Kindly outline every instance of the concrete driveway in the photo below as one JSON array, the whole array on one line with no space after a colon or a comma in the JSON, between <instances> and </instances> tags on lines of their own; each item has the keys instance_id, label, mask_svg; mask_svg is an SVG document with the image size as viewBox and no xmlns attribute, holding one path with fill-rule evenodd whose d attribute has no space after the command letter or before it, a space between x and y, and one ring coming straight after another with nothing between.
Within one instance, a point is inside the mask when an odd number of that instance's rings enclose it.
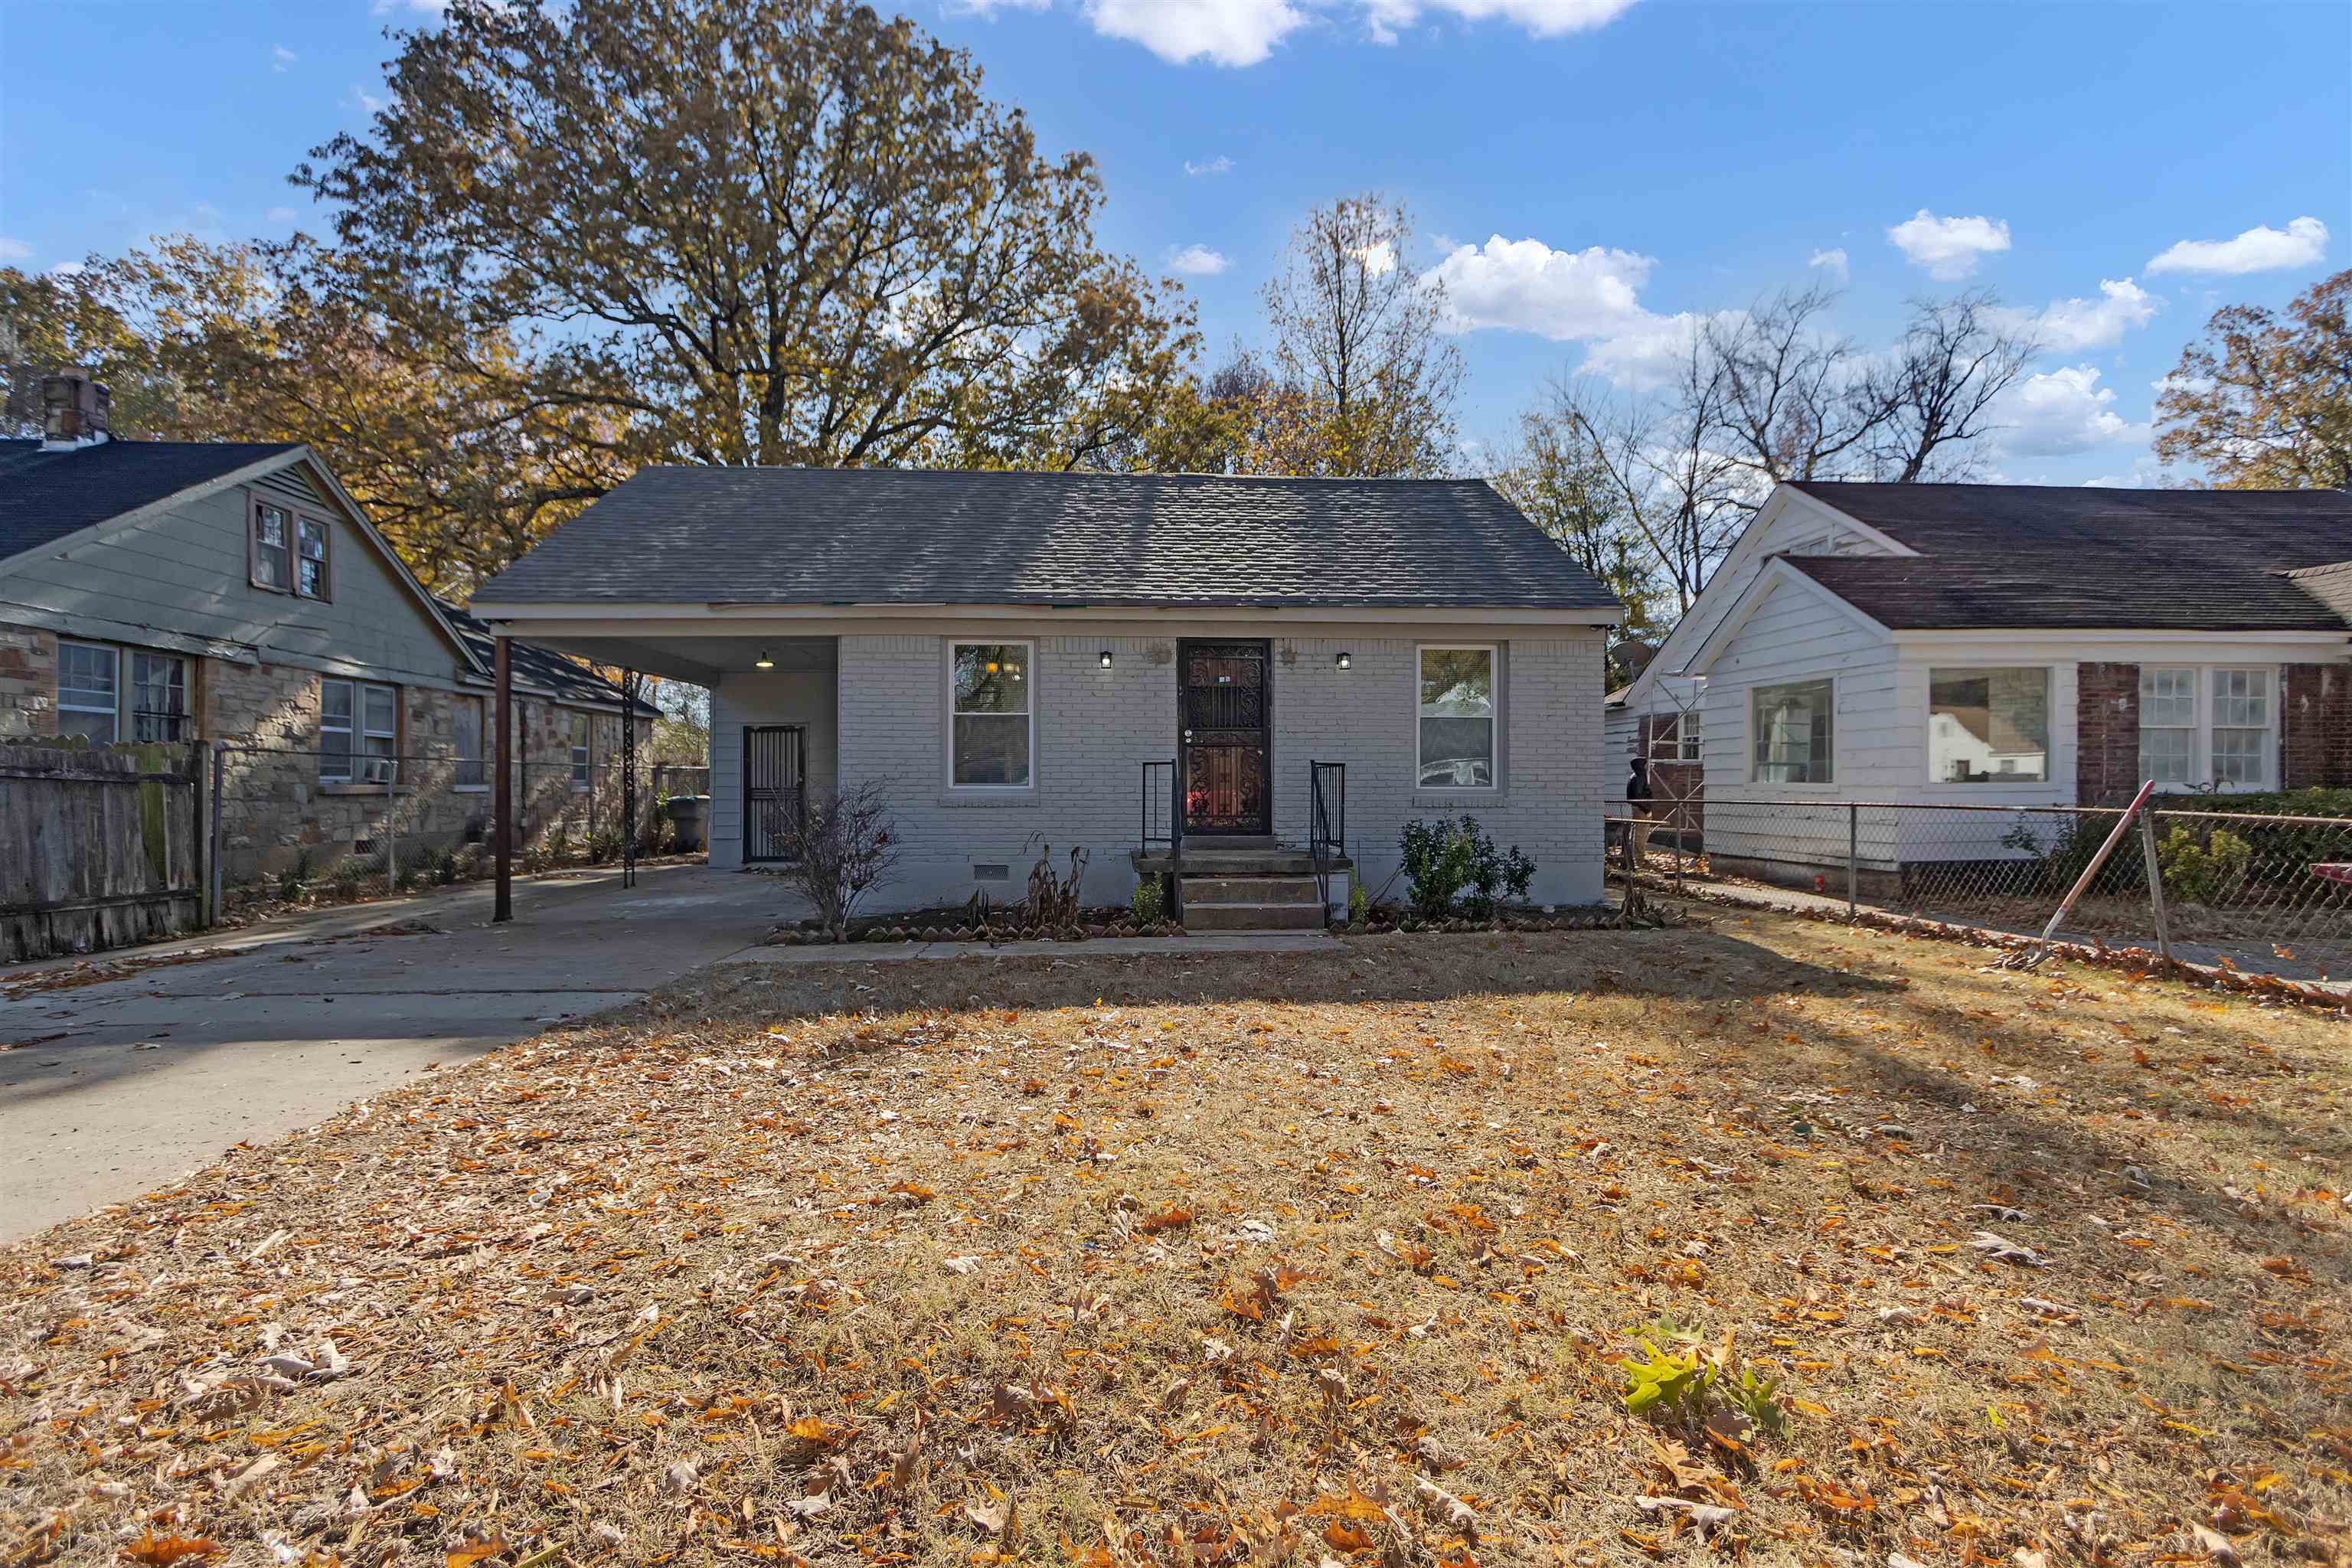
<instances>
[{"instance_id":1,"label":"concrete driveway","mask_svg":"<svg viewBox=\"0 0 2352 1568\"><path fill-rule=\"evenodd\" d=\"M671 865L642 870L635 889L621 889L616 868L518 882L514 922L492 927L488 887L292 919L215 938L103 956L161 956L205 946L231 951L91 985L5 997L5 988L48 965L0 970L0 1240L14 1239L214 1163L230 1144L272 1138L408 1080L432 1062L450 1063L499 1047L562 1019L631 1002L685 972L756 945L778 919L802 912L778 879ZM406 921L431 928L413 934L370 933L366 928Z\"/></svg>"}]
</instances>

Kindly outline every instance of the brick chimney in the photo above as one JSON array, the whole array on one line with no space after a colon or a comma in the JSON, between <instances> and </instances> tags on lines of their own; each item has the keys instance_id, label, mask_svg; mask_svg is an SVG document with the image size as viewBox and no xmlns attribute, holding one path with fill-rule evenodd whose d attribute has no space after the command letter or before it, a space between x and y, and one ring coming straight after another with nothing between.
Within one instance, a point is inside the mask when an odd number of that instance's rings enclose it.
<instances>
[{"instance_id":1,"label":"brick chimney","mask_svg":"<svg viewBox=\"0 0 2352 1568\"><path fill-rule=\"evenodd\" d=\"M41 382L44 425L44 451L66 451L108 440L110 396L108 387L97 380L92 368L81 367L46 375Z\"/></svg>"}]
</instances>

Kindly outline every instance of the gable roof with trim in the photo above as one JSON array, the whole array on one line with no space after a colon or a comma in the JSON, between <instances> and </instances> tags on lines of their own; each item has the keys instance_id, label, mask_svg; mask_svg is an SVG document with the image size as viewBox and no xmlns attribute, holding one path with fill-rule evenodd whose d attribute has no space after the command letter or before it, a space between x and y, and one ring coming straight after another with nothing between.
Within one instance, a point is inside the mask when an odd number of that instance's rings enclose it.
<instances>
[{"instance_id":1,"label":"gable roof with trim","mask_svg":"<svg viewBox=\"0 0 2352 1568\"><path fill-rule=\"evenodd\" d=\"M1989 485L1921 485L1799 481L1789 487L1900 542L1915 555L1781 556L1790 566L1891 629L1910 630L2352 631L2352 596L2330 572L2352 561L2352 496L2335 490L2200 490Z\"/></svg>"},{"instance_id":2,"label":"gable roof with trim","mask_svg":"<svg viewBox=\"0 0 2352 1568\"><path fill-rule=\"evenodd\" d=\"M291 459L305 449L298 443L192 443L110 439L90 446L49 452L38 439L0 439L0 562L36 550L75 533L278 458Z\"/></svg>"},{"instance_id":3,"label":"gable roof with trim","mask_svg":"<svg viewBox=\"0 0 2352 1568\"><path fill-rule=\"evenodd\" d=\"M1587 613L1593 621L1615 620L1621 607L1606 588L1483 480L1320 479L1183 475L696 467L642 468L480 589L477 605L970 605L1108 607L1497 609Z\"/></svg>"}]
</instances>

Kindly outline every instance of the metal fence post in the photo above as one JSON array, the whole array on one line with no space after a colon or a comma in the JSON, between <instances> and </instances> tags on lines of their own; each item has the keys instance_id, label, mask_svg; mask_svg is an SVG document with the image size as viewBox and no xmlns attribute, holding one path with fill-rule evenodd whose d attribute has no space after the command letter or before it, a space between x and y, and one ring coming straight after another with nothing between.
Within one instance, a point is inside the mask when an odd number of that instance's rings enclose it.
<instances>
[{"instance_id":1,"label":"metal fence post","mask_svg":"<svg viewBox=\"0 0 2352 1568\"><path fill-rule=\"evenodd\" d=\"M398 890L397 855L397 814L399 800L400 759L394 757L390 773L390 778L386 785L386 897L395 896Z\"/></svg>"},{"instance_id":2,"label":"metal fence post","mask_svg":"<svg viewBox=\"0 0 2352 1568\"><path fill-rule=\"evenodd\" d=\"M2143 811L2140 817L2142 846L2160 959L2168 965L2172 961L2169 946L2168 920L2156 823L2157 813L2153 809Z\"/></svg>"},{"instance_id":3,"label":"metal fence post","mask_svg":"<svg viewBox=\"0 0 2352 1568\"><path fill-rule=\"evenodd\" d=\"M1846 888L1849 921L1857 918L1858 856L1858 803L1848 803L1849 825Z\"/></svg>"}]
</instances>

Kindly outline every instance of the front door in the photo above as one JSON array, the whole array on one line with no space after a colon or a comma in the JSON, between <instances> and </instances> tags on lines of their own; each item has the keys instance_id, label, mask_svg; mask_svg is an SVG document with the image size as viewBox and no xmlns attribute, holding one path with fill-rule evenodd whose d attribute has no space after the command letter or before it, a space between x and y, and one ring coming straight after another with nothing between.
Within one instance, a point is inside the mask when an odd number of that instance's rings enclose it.
<instances>
[{"instance_id":1,"label":"front door","mask_svg":"<svg viewBox=\"0 0 2352 1568\"><path fill-rule=\"evenodd\" d=\"M1178 660L1185 835L1265 835L1271 832L1269 643L1263 641L1179 641Z\"/></svg>"},{"instance_id":2,"label":"front door","mask_svg":"<svg viewBox=\"0 0 2352 1568\"><path fill-rule=\"evenodd\" d=\"M744 859L750 863L782 861L790 857L793 839L805 808L803 779L804 731L800 726L746 725L743 734L744 805Z\"/></svg>"}]
</instances>

